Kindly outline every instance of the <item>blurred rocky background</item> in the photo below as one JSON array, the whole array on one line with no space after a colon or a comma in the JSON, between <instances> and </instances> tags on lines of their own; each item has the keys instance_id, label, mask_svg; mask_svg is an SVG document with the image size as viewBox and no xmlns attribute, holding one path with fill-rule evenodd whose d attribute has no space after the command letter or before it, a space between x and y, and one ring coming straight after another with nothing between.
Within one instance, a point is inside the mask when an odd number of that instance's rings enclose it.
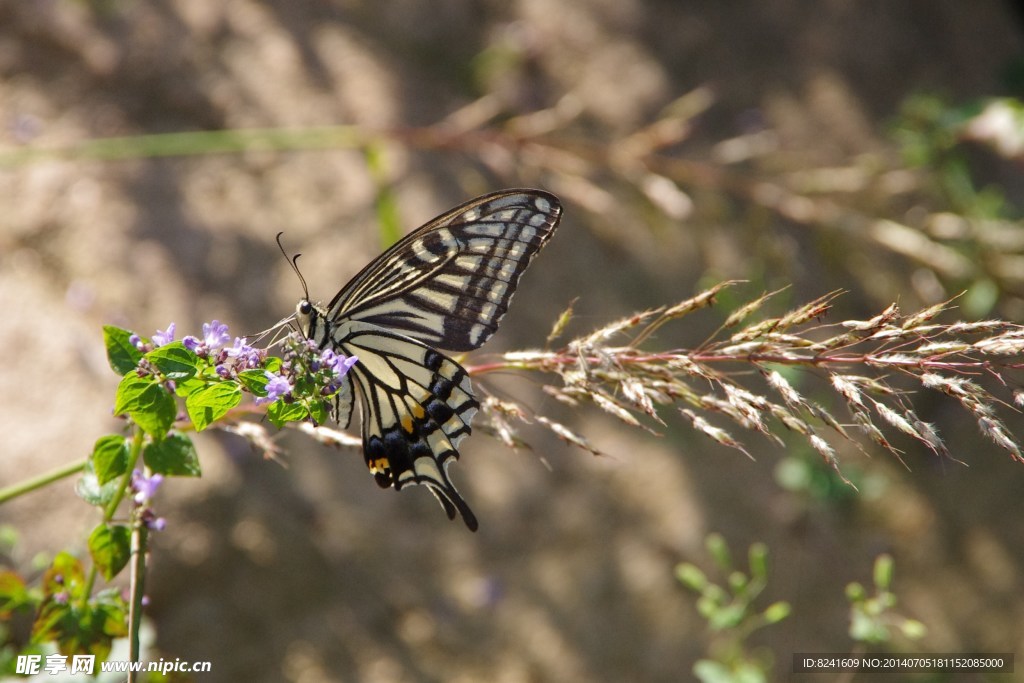
<instances>
[{"instance_id":1,"label":"blurred rocky background","mask_svg":"<svg viewBox=\"0 0 1024 683\"><path fill-rule=\"evenodd\" d=\"M796 305L841 288L831 320L871 317L894 301L908 311L964 293L955 316L1024 320L1024 255L1019 151L943 136L944 115L980 111L987 96L1021 95L1022 28L1009 2L680 2L632 0L232 2L38 0L0 3L0 480L3 486L87 456L96 437L118 427L110 413L117 380L104 359L101 326L111 322L148 334L174 320L181 336L217 317L237 334L262 330L291 312L302 290L273 240L278 230L299 260L314 297L327 299L380 249L380 198L391 196L406 231L470 196L504 187L541 186L563 197L566 211L559 233L527 274L501 332L481 353L541 346L558 313L579 296L570 333L582 334L625 314L684 299L705 285L732 278L750 281L712 310L658 334L662 348L698 346L744 298L786 286L780 305ZM684 418L667 414L661 437L624 426L596 410L571 411L541 394L538 378L484 378L488 385L584 433L606 457L575 450L540 430L521 433L533 448L511 451L484 433L469 439L451 473L481 521L476 535L447 520L426 490L379 491L357 452L326 449L299 435L283 438L280 462L265 460L238 437L207 433L198 438L204 476L167 482L156 502L169 527L154 537L148 590L156 650L167 659L211 660L210 681L685 681L714 640L673 570L680 560L711 567L703 538L717 530L739 555L755 540L771 549L771 576L765 599L790 601L794 614L750 639L775 657L774 678L788 679L792 652L849 652L847 582L869 582L875 556L893 553L900 610L928 626L925 639L892 647L937 652L1024 652L1024 466L984 439L955 402L922 393L911 397L923 419L938 423L959 463L941 460L911 440L897 443L906 466L870 444L840 452L845 473L859 483L859 493L837 484L798 438L781 447L756 435L742 435L754 462L695 433ZM0 520L21 533L8 561L29 573L33 556L69 547L81 553L95 518L68 480L0 507ZM239 138L199 138L198 146L150 135L238 130ZM829 389L809 371L805 391L827 395ZM1009 419L1016 436L1024 436L1024 420Z\"/></svg>"}]
</instances>

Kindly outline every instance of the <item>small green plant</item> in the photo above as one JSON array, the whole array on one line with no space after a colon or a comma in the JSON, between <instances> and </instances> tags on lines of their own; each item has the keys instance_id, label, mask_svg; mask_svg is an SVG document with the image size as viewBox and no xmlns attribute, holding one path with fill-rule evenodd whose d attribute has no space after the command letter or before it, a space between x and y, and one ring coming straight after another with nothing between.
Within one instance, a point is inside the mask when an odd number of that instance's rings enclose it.
<instances>
[{"instance_id":1,"label":"small green plant","mask_svg":"<svg viewBox=\"0 0 1024 683\"><path fill-rule=\"evenodd\" d=\"M18 612L34 614L29 647L20 652L37 654L39 645L54 643L61 655L93 655L102 662L108 657L114 638L129 637L131 660L138 661L148 535L163 530L167 522L154 511L152 500L165 476L198 477L201 472L198 455L187 432L201 431L217 423L234 423L242 412L259 412L278 427L293 422L324 422L344 376L357 359L318 349L295 334L285 337L281 358L228 335L227 326L216 321L203 326L204 336L174 340L174 324L147 339L115 326L104 327L104 338L110 367L122 377L116 392L114 414L125 418L125 431L100 437L87 461L0 491L0 503L69 475L81 473L75 492L87 503L98 508L100 519L86 541L91 561L87 563L67 552L59 552L42 574L38 586L31 586L14 571L0 571L0 619L5 621ZM126 595L113 585L94 591L99 577L109 585L127 568L129 575ZM242 406L244 393L253 397L249 406ZM234 429L248 436L262 431ZM9 663L13 654L7 650L1 660Z\"/></svg>"},{"instance_id":2,"label":"small green plant","mask_svg":"<svg viewBox=\"0 0 1024 683\"><path fill-rule=\"evenodd\" d=\"M726 578L721 584L713 582L702 570L690 563L680 563L676 568L676 577L689 589L699 594L697 608L716 637L710 647L711 658L698 660L692 671L702 683L757 683L767 681L773 665L773 656L769 650L751 648L746 642L750 635L758 629L780 622L790 614L790 605L782 601L775 602L761 610L754 605L766 588L768 576L768 548L762 543L752 544L748 552L748 575L736 568L724 538L718 534L710 534L706 540L706 546L717 568Z\"/></svg>"},{"instance_id":3,"label":"small green plant","mask_svg":"<svg viewBox=\"0 0 1024 683\"><path fill-rule=\"evenodd\" d=\"M921 622L903 616L894 611L897 601L896 595L890 590L894 571L894 561L890 555L882 554L875 559L873 574L874 592L871 596L862 584L853 581L846 588L846 595L851 605L849 634L852 639L863 646L884 646L892 642L894 635L898 633L908 640L918 640L926 634L926 628Z\"/></svg>"}]
</instances>

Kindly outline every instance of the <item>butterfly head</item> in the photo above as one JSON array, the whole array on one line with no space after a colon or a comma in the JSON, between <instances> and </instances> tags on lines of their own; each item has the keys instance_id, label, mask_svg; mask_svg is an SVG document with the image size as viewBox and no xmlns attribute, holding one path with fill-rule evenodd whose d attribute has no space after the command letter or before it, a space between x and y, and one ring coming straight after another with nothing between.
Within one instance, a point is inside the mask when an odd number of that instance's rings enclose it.
<instances>
[{"instance_id":1,"label":"butterfly head","mask_svg":"<svg viewBox=\"0 0 1024 683\"><path fill-rule=\"evenodd\" d=\"M279 232L276 238L277 244L282 254L289 263L301 283L304 295L297 305L294 317L295 324L299 331L306 339L321 338L317 336L318 330L326 319L326 313L310 301L307 284L297 265L297 261L301 254L289 257L282 244L281 239L283 232Z\"/></svg>"},{"instance_id":2,"label":"butterfly head","mask_svg":"<svg viewBox=\"0 0 1024 683\"><path fill-rule=\"evenodd\" d=\"M322 309L311 302L307 299L303 297L297 304L294 318L297 326L301 334L307 339L321 339L324 334L323 328L326 322L326 314Z\"/></svg>"}]
</instances>

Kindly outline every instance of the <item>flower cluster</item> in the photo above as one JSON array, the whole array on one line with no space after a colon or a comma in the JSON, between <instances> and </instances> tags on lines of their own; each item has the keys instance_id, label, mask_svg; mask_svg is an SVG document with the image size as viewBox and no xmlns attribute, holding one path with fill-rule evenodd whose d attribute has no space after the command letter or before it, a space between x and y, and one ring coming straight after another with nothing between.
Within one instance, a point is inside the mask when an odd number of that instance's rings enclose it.
<instances>
[{"instance_id":1,"label":"flower cluster","mask_svg":"<svg viewBox=\"0 0 1024 683\"><path fill-rule=\"evenodd\" d=\"M347 356L337 353L331 348L320 350L314 341L303 339L297 335L292 335L287 339L280 372L265 371L267 397L257 398L257 403L264 403L283 398L287 400L292 397L296 387L302 386L305 392L327 398L338 392L342 386L342 379L358 360L357 356Z\"/></svg>"},{"instance_id":2,"label":"flower cluster","mask_svg":"<svg viewBox=\"0 0 1024 683\"><path fill-rule=\"evenodd\" d=\"M216 373L223 378L235 378L241 370L261 368L267 356L266 349L258 349L248 344L246 337L230 337L227 325L215 319L211 322L202 324L203 334L202 339L189 335L182 340L183 346L200 358L213 360ZM145 353L175 342L176 323L171 322L166 330L157 330L148 343L136 334L130 335L129 342L141 352ZM144 363L140 369L144 374L149 370Z\"/></svg>"},{"instance_id":3,"label":"flower cluster","mask_svg":"<svg viewBox=\"0 0 1024 683\"><path fill-rule=\"evenodd\" d=\"M208 358L214 360L217 374L225 378L237 376L239 370L259 368L266 357L266 351L249 346L245 337L236 337L232 340L228 332L228 325L215 319L211 322L202 324L203 338L199 339L190 335L183 339L184 346L201 358ZM174 324L172 323L167 332L173 332Z\"/></svg>"},{"instance_id":4,"label":"flower cluster","mask_svg":"<svg viewBox=\"0 0 1024 683\"><path fill-rule=\"evenodd\" d=\"M157 330L153 335L152 340L148 342L141 338L136 334L130 334L129 341L140 353L147 353L152 350L168 344L174 341L176 324L172 322L166 330Z\"/></svg>"},{"instance_id":5,"label":"flower cluster","mask_svg":"<svg viewBox=\"0 0 1024 683\"><path fill-rule=\"evenodd\" d=\"M138 354L132 360L136 374L140 379L160 382L171 393L185 398L186 409L196 429L202 430L237 405L243 391L254 394L256 405L269 405L268 418L277 425L308 419L320 424L327 416L328 402L344 385L342 379L358 360L330 349L321 350L315 342L303 338L296 332L284 338L282 357L271 356L266 348L256 348L244 337L231 337L225 323L214 320L202 326L202 337L186 336L180 341L175 340L176 325L172 323L164 330L157 330L150 341L131 333L126 339ZM232 382L235 390L228 388Z\"/></svg>"}]
</instances>

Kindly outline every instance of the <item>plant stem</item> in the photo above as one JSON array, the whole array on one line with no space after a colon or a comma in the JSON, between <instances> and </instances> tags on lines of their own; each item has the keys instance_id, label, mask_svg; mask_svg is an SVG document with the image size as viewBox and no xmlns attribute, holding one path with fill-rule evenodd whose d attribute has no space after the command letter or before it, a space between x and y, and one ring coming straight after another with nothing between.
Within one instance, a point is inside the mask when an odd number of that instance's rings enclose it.
<instances>
[{"instance_id":1,"label":"plant stem","mask_svg":"<svg viewBox=\"0 0 1024 683\"><path fill-rule=\"evenodd\" d=\"M147 536L147 528L141 519L136 519L133 523L131 542L130 593L129 620L129 658L132 663L138 662L140 658L140 631L142 612L142 604L144 592ZM128 683L134 683L137 677L133 668L128 675Z\"/></svg>"},{"instance_id":2,"label":"plant stem","mask_svg":"<svg viewBox=\"0 0 1024 683\"><path fill-rule=\"evenodd\" d=\"M139 427L133 427L134 433L128 460L129 464L127 470L123 476L120 484L106 508L104 516L104 521L109 522L113 517L127 489L131 479L132 472L138 460L144 441L145 434Z\"/></svg>"},{"instance_id":3,"label":"plant stem","mask_svg":"<svg viewBox=\"0 0 1024 683\"><path fill-rule=\"evenodd\" d=\"M91 139L60 147L30 147L0 150L0 168L22 166L30 163L47 160L88 160L113 161L130 159L240 152L252 150L276 150L321 149L327 147L350 148L360 145L365 137L361 130L352 126L322 126L303 128L269 128L183 132Z\"/></svg>"},{"instance_id":4,"label":"plant stem","mask_svg":"<svg viewBox=\"0 0 1024 683\"><path fill-rule=\"evenodd\" d=\"M112 520L130 484L132 471L141 451L145 435L141 429L134 427L134 435L129 456L129 468L122 477L120 483L111 500L104 510L103 522L108 523ZM92 594L93 589L98 572L94 562L88 573L86 588L83 595L83 600L87 601Z\"/></svg>"},{"instance_id":5,"label":"plant stem","mask_svg":"<svg viewBox=\"0 0 1024 683\"><path fill-rule=\"evenodd\" d=\"M614 356L616 362L624 365L643 363L660 363L682 358L701 364L736 363L758 364L763 363L792 366L841 367L864 365L875 367L890 367L896 369L946 370L952 372L978 371L991 368L996 364L992 361L967 357L952 359L943 356L919 358L887 358L885 354L871 353L837 353L806 355L784 352L718 353L703 351L682 350L648 353L625 349L611 349L622 352ZM570 366L582 362L598 365L606 361L608 357L575 355L567 352L539 352L528 358L501 359L495 362L464 366L471 377L494 372L517 371L528 371L555 372L560 367ZM999 366L1014 369L1019 368L1023 364L1006 362Z\"/></svg>"},{"instance_id":6,"label":"plant stem","mask_svg":"<svg viewBox=\"0 0 1024 683\"><path fill-rule=\"evenodd\" d=\"M17 497L43 487L49 484L81 472L85 466L85 461L78 461L63 466L28 480L0 489L0 504Z\"/></svg>"}]
</instances>

